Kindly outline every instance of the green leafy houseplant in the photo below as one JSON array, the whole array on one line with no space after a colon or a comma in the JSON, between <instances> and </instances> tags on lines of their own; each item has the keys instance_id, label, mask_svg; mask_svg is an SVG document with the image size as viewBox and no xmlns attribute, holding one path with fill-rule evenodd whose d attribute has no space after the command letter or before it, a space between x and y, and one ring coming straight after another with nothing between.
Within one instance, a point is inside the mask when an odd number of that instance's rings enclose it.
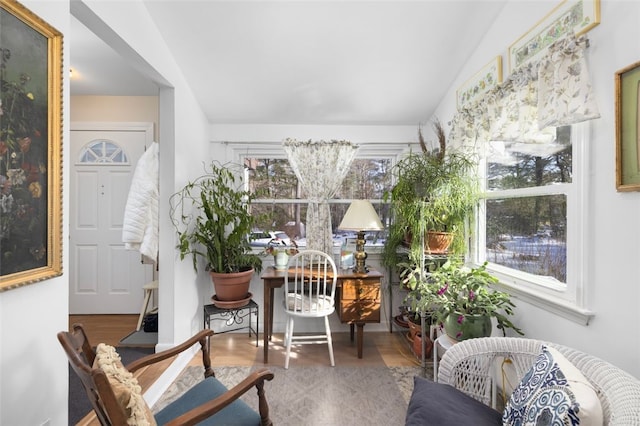
<instances>
[{"instance_id":1,"label":"green leafy houseplant","mask_svg":"<svg viewBox=\"0 0 640 426\"><path fill-rule=\"evenodd\" d=\"M384 247L383 260L385 266L396 267L399 261L398 249L411 235L410 250L410 260L416 262L425 254L424 237L428 231L445 231L453 234L453 241L447 253L463 253L465 249L464 234L465 222L472 212L478 197L478 180L475 171L475 161L472 155L461 150L447 150L444 131L439 121L435 121L433 126L439 140L439 148L430 151L426 147L420 129L419 136L422 152L409 154L395 165L393 171L396 183L390 192L384 195L390 201L392 222L389 228L389 234Z\"/></svg>"},{"instance_id":2,"label":"green leafy houseplant","mask_svg":"<svg viewBox=\"0 0 640 426\"><path fill-rule=\"evenodd\" d=\"M498 328L506 335L506 329L511 328L517 333L523 335L522 331L511 322L508 316L513 315L515 306L508 293L491 288L499 280L486 270L486 263L478 267L469 268L463 265L461 259L451 258L433 272L423 273L421 268L415 268L405 273L406 284L410 287L410 298L413 309L419 312L432 311L438 323L449 320L462 324L473 316L482 316L496 319ZM457 338L462 336L451 336Z\"/></svg>"},{"instance_id":3,"label":"green leafy houseplant","mask_svg":"<svg viewBox=\"0 0 640 426\"><path fill-rule=\"evenodd\" d=\"M251 193L243 189L239 177L242 167L237 164L235 170L233 164L221 165L214 161L205 167L205 173L187 184L179 191L172 195L170 201L171 207L170 216L178 234L180 255L181 260L191 254L194 270L198 270L198 257L204 258L207 270L216 273L232 273L246 271L253 269L259 272L262 268L262 258L252 252L249 239L255 220L247 209L253 197Z\"/></svg>"}]
</instances>

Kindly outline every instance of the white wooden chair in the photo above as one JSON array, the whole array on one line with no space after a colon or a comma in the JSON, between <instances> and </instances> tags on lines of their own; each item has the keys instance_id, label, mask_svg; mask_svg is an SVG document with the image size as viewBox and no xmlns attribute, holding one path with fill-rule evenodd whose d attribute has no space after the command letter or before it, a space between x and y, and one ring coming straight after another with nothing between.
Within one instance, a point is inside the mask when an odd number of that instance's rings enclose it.
<instances>
[{"instance_id":1,"label":"white wooden chair","mask_svg":"<svg viewBox=\"0 0 640 426\"><path fill-rule=\"evenodd\" d=\"M328 318L335 310L336 267L332 258L324 252L313 250L304 250L290 258L284 285L284 308L287 318L285 337L286 355L284 368L288 370L291 348L293 341L303 344L319 343L328 345L331 366L335 365L330 327ZM325 334L302 334L294 336L294 320L296 318L324 318L325 328Z\"/></svg>"}]
</instances>

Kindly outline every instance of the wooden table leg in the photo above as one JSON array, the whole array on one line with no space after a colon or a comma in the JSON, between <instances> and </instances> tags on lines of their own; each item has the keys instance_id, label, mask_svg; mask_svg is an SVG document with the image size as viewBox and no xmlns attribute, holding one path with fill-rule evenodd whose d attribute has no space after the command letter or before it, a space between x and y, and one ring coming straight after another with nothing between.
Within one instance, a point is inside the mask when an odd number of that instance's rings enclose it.
<instances>
[{"instance_id":1,"label":"wooden table leg","mask_svg":"<svg viewBox=\"0 0 640 426\"><path fill-rule=\"evenodd\" d=\"M365 323L361 322L357 322L359 323L356 323L357 327L357 348L358 358L361 359L363 358L363 337L364 332L363 331Z\"/></svg>"},{"instance_id":2,"label":"wooden table leg","mask_svg":"<svg viewBox=\"0 0 640 426\"><path fill-rule=\"evenodd\" d=\"M354 323L350 323L350 341L353 342L354 340Z\"/></svg>"},{"instance_id":3,"label":"wooden table leg","mask_svg":"<svg viewBox=\"0 0 640 426\"><path fill-rule=\"evenodd\" d=\"M268 363L268 355L269 343L272 331L273 313L271 303L271 298L273 294L273 289L266 285L264 285L263 298L264 311L263 313L264 321L263 352L263 361L265 364Z\"/></svg>"}]
</instances>

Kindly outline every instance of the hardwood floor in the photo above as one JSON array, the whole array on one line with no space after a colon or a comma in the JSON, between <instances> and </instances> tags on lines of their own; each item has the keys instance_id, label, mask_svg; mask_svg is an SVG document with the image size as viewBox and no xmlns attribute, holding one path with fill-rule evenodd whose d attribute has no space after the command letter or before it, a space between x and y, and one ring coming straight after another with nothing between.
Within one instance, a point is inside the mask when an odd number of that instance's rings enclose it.
<instances>
[{"instance_id":1,"label":"hardwood floor","mask_svg":"<svg viewBox=\"0 0 640 426\"><path fill-rule=\"evenodd\" d=\"M69 327L75 323L81 323L84 327L92 344L105 343L113 346L117 346L122 338L126 336L136 328L138 319L138 315L69 315Z\"/></svg>"},{"instance_id":2,"label":"hardwood floor","mask_svg":"<svg viewBox=\"0 0 640 426\"><path fill-rule=\"evenodd\" d=\"M413 354L409 347L404 333L398 332L365 332L363 359L357 359L355 342L351 342L349 333L332 333L335 359L337 365L370 366L406 366L419 365L419 361ZM243 366L262 365L262 338L256 348L255 336L249 337L247 332L216 334L211 340L212 366ZM118 347L118 342L136 328L138 315L69 315L69 325L77 322L83 324L92 344L103 342ZM301 345L293 355L295 365L311 365L328 362L327 345ZM274 334L270 350L269 365L283 365L284 349L282 342L282 334Z\"/></svg>"}]
</instances>

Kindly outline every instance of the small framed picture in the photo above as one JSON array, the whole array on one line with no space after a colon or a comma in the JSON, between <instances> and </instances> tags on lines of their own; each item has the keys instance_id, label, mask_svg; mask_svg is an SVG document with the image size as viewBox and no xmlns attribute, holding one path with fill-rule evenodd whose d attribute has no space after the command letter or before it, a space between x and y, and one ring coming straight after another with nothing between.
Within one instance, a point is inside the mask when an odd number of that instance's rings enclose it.
<instances>
[{"instance_id":1,"label":"small framed picture","mask_svg":"<svg viewBox=\"0 0 640 426\"><path fill-rule=\"evenodd\" d=\"M539 57L547 51L548 46L571 31L578 36L584 34L600 23L600 0L563 0L540 21L510 46L508 52L508 66L510 72Z\"/></svg>"},{"instance_id":2,"label":"small framed picture","mask_svg":"<svg viewBox=\"0 0 640 426\"><path fill-rule=\"evenodd\" d=\"M640 191L640 62L636 62L620 70L615 73L615 101L616 133L616 189L621 192L628 191Z\"/></svg>"},{"instance_id":3,"label":"small framed picture","mask_svg":"<svg viewBox=\"0 0 640 426\"><path fill-rule=\"evenodd\" d=\"M484 66L478 72L459 87L456 93L457 108L460 109L470 102L476 101L480 98L487 92L502 82L503 75L502 72L502 56L497 56Z\"/></svg>"}]
</instances>

